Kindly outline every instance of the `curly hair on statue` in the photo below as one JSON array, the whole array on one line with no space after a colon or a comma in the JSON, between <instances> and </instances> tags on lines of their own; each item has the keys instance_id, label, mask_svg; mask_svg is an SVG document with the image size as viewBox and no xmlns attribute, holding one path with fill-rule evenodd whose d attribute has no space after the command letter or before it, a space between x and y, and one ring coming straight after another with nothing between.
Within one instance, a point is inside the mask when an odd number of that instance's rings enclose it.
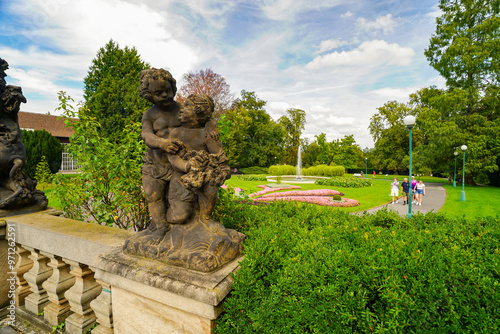
<instances>
[{"instance_id":1,"label":"curly hair on statue","mask_svg":"<svg viewBox=\"0 0 500 334\"><path fill-rule=\"evenodd\" d=\"M152 94L149 88L151 81L158 80L166 81L170 82L174 95L175 95L177 90L176 81L168 70L152 68L150 69L140 71L140 86L139 91L141 97L151 102L153 102Z\"/></svg>"}]
</instances>

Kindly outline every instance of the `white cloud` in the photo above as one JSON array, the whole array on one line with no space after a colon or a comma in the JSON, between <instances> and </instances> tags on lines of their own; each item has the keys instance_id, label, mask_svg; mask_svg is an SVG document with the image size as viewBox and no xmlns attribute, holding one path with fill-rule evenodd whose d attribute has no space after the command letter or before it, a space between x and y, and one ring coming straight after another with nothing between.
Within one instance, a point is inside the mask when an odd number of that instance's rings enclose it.
<instances>
[{"instance_id":1,"label":"white cloud","mask_svg":"<svg viewBox=\"0 0 500 334\"><path fill-rule=\"evenodd\" d=\"M413 49L406 47L402 47L396 43L390 44L382 40L374 40L362 43L359 47L351 51L333 52L316 58L305 66L306 69L315 70L326 68L348 66L346 67L361 66L373 67L383 65L393 65L404 66L410 64L415 53Z\"/></svg>"},{"instance_id":2,"label":"white cloud","mask_svg":"<svg viewBox=\"0 0 500 334\"><path fill-rule=\"evenodd\" d=\"M341 18L345 18L352 17L354 14L350 11L345 12L347 13L341 14Z\"/></svg>"},{"instance_id":3,"label":"white cloud","mask_svg":"<svg viewBox=\"0 0 500 334\"><path fill-rule=\"evenodd\" d=\"M349 44L349 42L345 41L340 40L342 39L328 39L330 40L323 41L320 43L319 50L315 53L321 53L335 49L347 44Z\"/></svg>"},{"instance_id":4,"label":"white cloud","mask_svg":"<svg viewBox=\"0 0 500 334\"><path fill-rule=\"evenodd\" d=\"M307 10L318 10L324 8L329 8L334 7L347 1L343 0L317 0L313 1L307 0L263 0L263 4L262 9L266 17L273 20L281 21L288 20L292 20L299 14Z\"/></svg>"},{"instance_id":5,"label":"white cloud","mask_svg":"<svg viewBox=\"0 0 500 334\"><path fill-rule=\"evenodd\" d=\"M358 18L357 23L360 29L364 31L381 31L385 33L393 32L394 29L397 25L396 21L393 21L392 14L388 14L384 16L380 16L374 21L370 21L364 18Z\"/></svg>"}]
</instances>

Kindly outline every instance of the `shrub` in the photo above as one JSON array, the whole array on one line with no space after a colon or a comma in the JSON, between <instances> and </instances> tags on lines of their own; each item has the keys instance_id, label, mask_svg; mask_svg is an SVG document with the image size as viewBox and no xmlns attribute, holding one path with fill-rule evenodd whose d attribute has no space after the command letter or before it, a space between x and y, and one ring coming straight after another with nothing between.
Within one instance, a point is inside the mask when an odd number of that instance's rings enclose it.
<instances>
[{"instance_id":1,"label":"shrub","mask_svg":"<svg viewBox=\"0 0 500 334\"><path fill-rule=\"evenodd\" d=\"M372 181L368 179L361 179L349 177L332 177L334 178L326 179L319 179L315 181L315 184L320 185L340 187L356 188L373 186L372 185Z\"/></svg>"},{"instance_id":2,"label":"shrub","mask_svg":"<svg viewBox=\"0 0 500 334\"><path fill-rule=\"evenodd\" d=\"M70 139L71 143L68 148L71 154L81 165L79 173L70 178L65 178L58 173L56 181L55 194L60 201L65 215L69 218L87 220L124 229L140 230L145 228L150 220L145 198L141 188L141 172L142 158L145 146L141 138L141 123L131 123L124 128L119 138L110 139L99 134L100 123L94 118L81 113L79 120L72 120L77 114L69 103L71 99L62 92L59 97L66 118L65 122L70 123L75 132Z\"/></svg>"},{"instance_id":3,"label":"shrub","mask_svg":"<svg viewBox=\"0 0 500 334\"><path fill-rule=\"evenodd\" d=\"M41 160L37 165L36 167L35 178L37 181L37 185L42 187L42 191L44 190L46 185L52 182L52 174L48 164L45 156L42 156Z\"/></svg>"},{"instance_id":4,"label":"shrub","mask_svg":"<svg viewBox=\"0 0 500 334\"><path fill-rule=\"evenodd\" d=\"M341 166L334 166L320 165L316 165L318 166L314 166L303 169L302 173L306 176L343 176L345 173L345 168Z\"/></svg>"},{"instance_id":5,"label":"shrub","mask_svg":"<svg viewBox=\"0 0 500 334\"><path fill-rule=\"evenodd\" d=\"M35 178L36 167L40 162L43 156L45 156L51 172L56 173L60 170L62 159L62 146L57 139L45 130L40 130L30 131L22 130L22 138L26 151L27 162L23 169L24 172L32 178Z\"/></svg>"},{"instance_id":6,"label":"shrub","mask_svg":"<svg viewBox=\"0 0 500 334\"><path fill-rule=\"evenodd\" d=\"M271 175L275 175L279 176L284 175L296 175L296 168L295 166L287 165L274 165L269 167L269 174Z\"/></svg>"},{"instance_id":7,"label":"shrub","mask_svg":"<svg viewBox=\"0 0 500 334\"><path fill-rule=\"evenodd\" d=\"M254 175L235 175L231 176L231 178L240 179L240 180L249 181L259 181L266 182L267 180L266 176L264 175L258 175L252 174Z\"/></svg>"},{"instance_id":8,"label":"shrub","mask_svg":"<svg viewBox=\"0 0 500 334\"><path fill-rule=\"evenodd\" d=\"M264 167L255 166L253 167L240 168L239 171L244 174L268 174L268 168Z\"/></svg>"},{"instance_id":9,"label":"shrub","mask_svg":"<svg viewBox=\"0 0 500 334\"><path fill-rule=\"evenodd\" d=\"M392 212L380 211L375 215L355 216L322 207L297 203L275 203L259 207L236 204L226 201L227 207L219 208L219 214L232 211L220 218L223 222L246 233L245 257L235 278L231 295L225 302L223 315L217 320L216 333L416 333L498 332L500 328L499 248L500 222L498 218L485 218L474 221L450 219L438 214L414 215L412 219L403 218Z\"/></svg>"},{"instance_id":10,"label":"shrub","mask_svg":"<svg viewBox=\"0 0 500 334\"><path fill-rule=\"evenodd\" d=\"M343 198L339 195L335 195L331 198L334 198L332 199L338 201L342 199Z\"/></svg>"}]
</instances>

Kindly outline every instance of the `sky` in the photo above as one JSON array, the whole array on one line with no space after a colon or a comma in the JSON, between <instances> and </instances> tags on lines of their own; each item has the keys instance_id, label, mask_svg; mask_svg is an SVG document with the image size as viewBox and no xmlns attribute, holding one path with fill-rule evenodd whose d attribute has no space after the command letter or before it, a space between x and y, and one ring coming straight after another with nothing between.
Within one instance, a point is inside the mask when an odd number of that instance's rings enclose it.
<instances>
[{"instance_id":1,"label":"sky","mask_svg":"<svg viewBox=\"0 0 500 334\"><path fill-rule=\"evenodd\" d=\"M153 67L169 69L181 88L183 74L209 68L225 78L235 96L239 98L241 90L254 91L258 98L267 102L266 109L275 121L293 107L306 111L306 124L302 137L314 142L316 134L325 133L329 141L352 135L361 148L374 146L368 127L372 116L388 101L407 102L409 94L428 86L444 87L444 80L429 64L423 54L436 27L436 19L440 14L437 0L255 0L251 1L209 0L0 0L0 56L10 64L6 79L7 84L21 86L28 102L20 107L22 111L59 115L57 93L64 90L76 101L83 101L83 80L98 50L112 39L122 47L135 47L142 59Z\"/></svg>"}]
</instances>

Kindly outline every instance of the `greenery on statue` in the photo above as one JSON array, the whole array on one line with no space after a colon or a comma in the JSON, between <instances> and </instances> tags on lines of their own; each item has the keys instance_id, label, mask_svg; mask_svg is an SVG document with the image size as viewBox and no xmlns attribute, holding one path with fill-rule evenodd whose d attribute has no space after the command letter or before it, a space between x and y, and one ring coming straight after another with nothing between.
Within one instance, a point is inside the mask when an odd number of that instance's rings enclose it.
<instances>
[{"instance_id":1,"label":"greenery on statue","mask_svg":"<svg viewBox=\"0 0 500 334\"><path fill-rule=\"evenodd\" d=\"M84 90L85 108L80 109L79 116L94 117L99 121L99 135L108 138L113 141L119 138L123 129L131 123L140 122L144 111L150 106L149 102L139 96L139 74L141 70L148 69L149 65L141 60L135 48L127 48L121 49L118 44L110 40L105 46L101 48L93 60L88 73L84 80Z\"/></svg>"},{"instance_id":2,"label":"greenery on statue","mask_svg":"<svg viewBox=\"0 0 500 334\"><path fill-rule=\"evenodd\" d=\"M140 135L141 123L135 122L127 124L123 129L119 137L111 139L100 133L101 123L94 117L90 116L83 106L77 111L72 105L72 99L61 91L59 95L60 105L59 109L63 111L67 126L71 126L74 131L68 150L80 165L80 173L71 178L58 177L56 181L57 186L55 190L66 216L75 219L87 219L104 224L124 229L141 230L145 228L149 222L149 215L141 185L141 173L140 169L145 146ZM76 121L74 117L78 114L80 118Z\"/></svg>"},{"instance_id":3,"label":"greenery on statue","mask_svg":"<svg viewBox=\"0 0 500 334\"><path fill-rule=\"evenodd\" d=\"M27 162L23 169L24 172L32 178L36 178L35 175L37 167L44 155L45 157L51 172L56 173L60 170L62 159L62 146L57 139L45 130L40 130L30 131L22 130L22 138L26 151Z\"/></svg>"},{"instance_id":4,"label":"greenery on statue","mask_svg":"<svg viewBox=\"0 0 500 334\"><path fill-rule=\"evenodd\" d=\"M41 185L42 191L45 190L45 186L52 182L52 178L53 176L52 174L45 156L42 156L42 157L40 161L37 165L36 167L35 178L37 182L38 187L40 187Z\"/></svg>"}]
</instances>

